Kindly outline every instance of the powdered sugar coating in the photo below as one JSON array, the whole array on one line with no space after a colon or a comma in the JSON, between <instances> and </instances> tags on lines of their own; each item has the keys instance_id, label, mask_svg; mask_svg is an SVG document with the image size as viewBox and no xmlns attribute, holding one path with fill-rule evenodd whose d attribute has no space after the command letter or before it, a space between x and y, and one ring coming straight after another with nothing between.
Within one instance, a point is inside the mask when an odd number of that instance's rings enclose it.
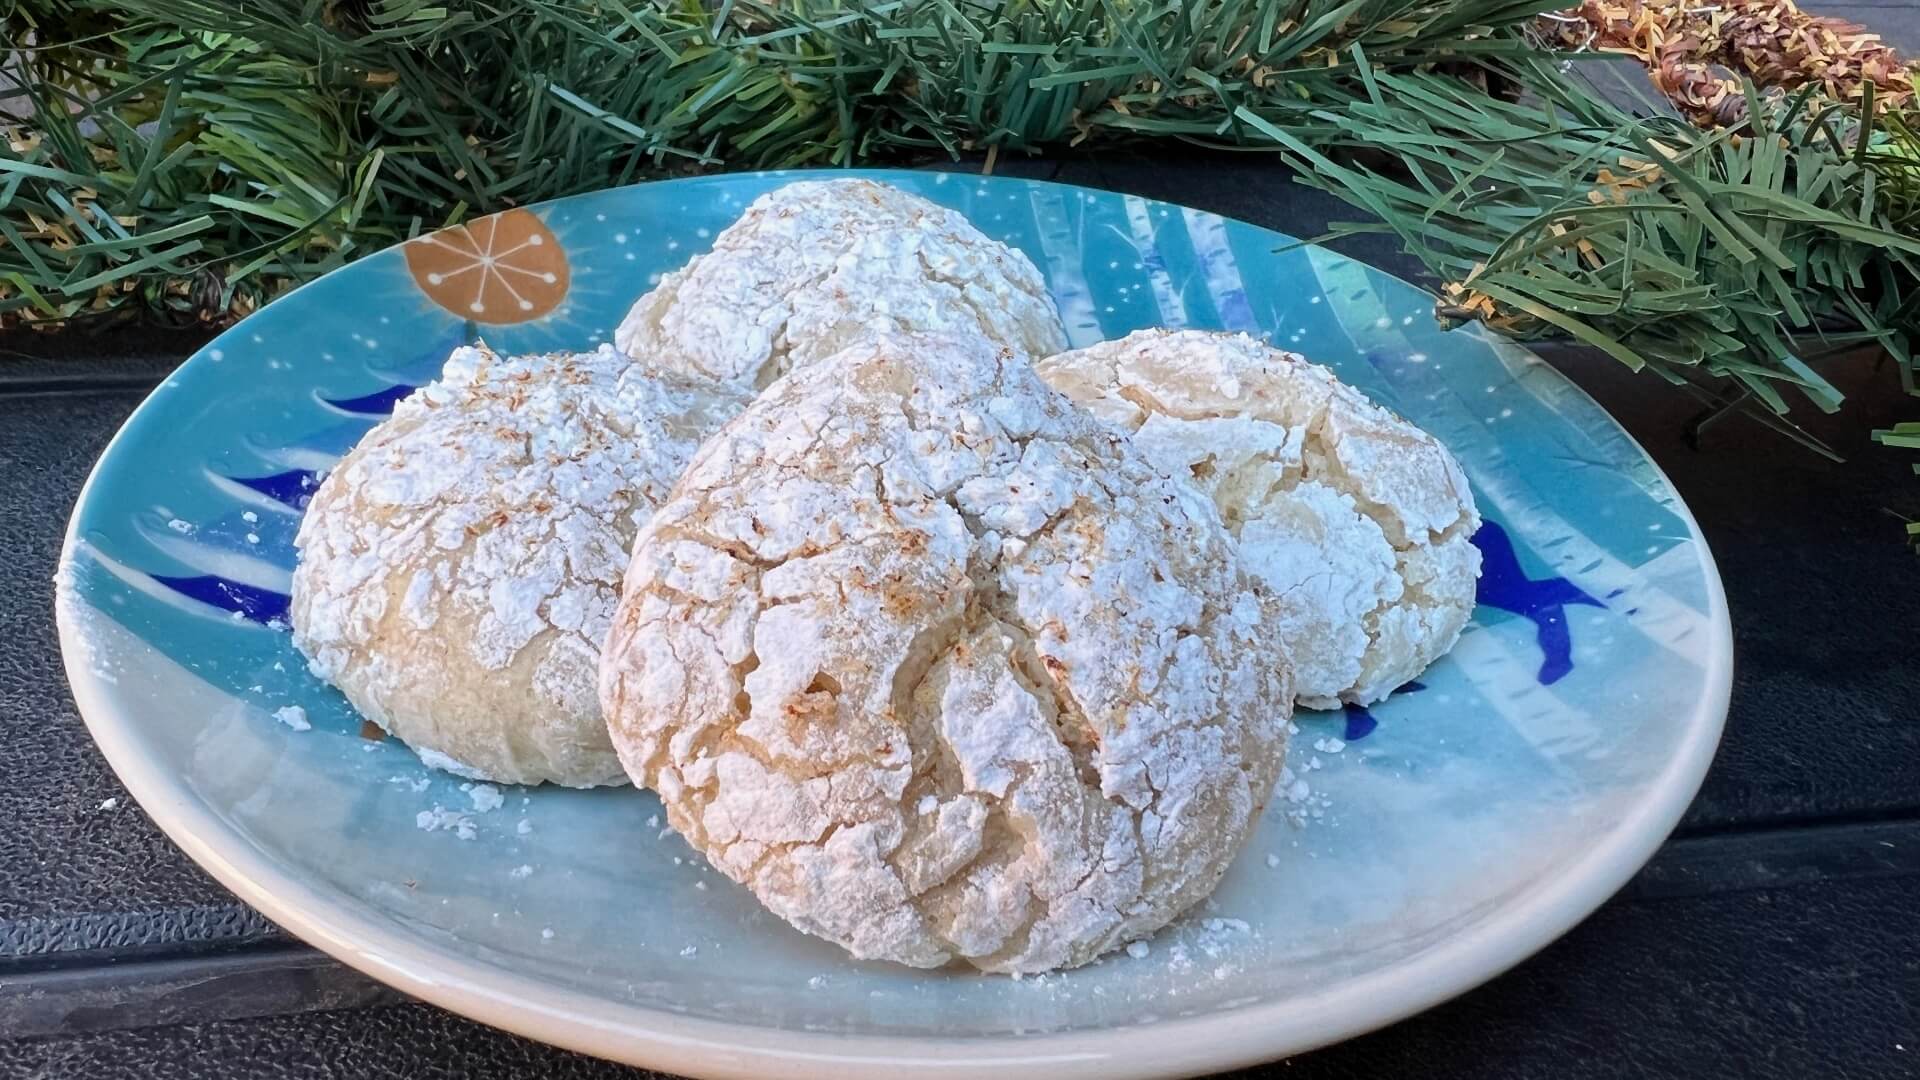
<instances>
[{"instance_id":1,"label":"powdered sugar coating","mask_svg":"<svg viewBox=\"0 0 1920 1080\"><path fill-rule=\"evenodd\" d=\"M595 692L599 645L617 600L628 544L706 434L739 406L732 398L638 373L623 377L631 362L608 346L589 354L502 358L481 346L455 349L439 379L406 398L320 483L298 532L291 612L295 640L316 675L339 686L360 712L416 749L424 761L479 780L588 786L619 782L625 777L606 737Z\"/></svg>"},{"instance_id":2,"label":"powdered sugar coating","mask_svg":"<svg viewBox=\"0 0 1920 1080\"><path fill-rule=\"evenodd\" d=\"M1458 462L1437 440L1338 380L1330 370L1244 335L1146 329L1125 338L1044 359L1037 368L1049 383L1132 436L1144 454L1169 474L1192 479L1212 496L1239 543L1244 566L1278 598L1299 703L1317 709L1379 701L1451 649L1473 608L1481 557L1469 540L1481 522Z\"/></svg>"},{"instance_id":3,"label":"powdered sugar coating","mask_svg":"<svg viewBox=\"0 0 1920 1080\"><path fill-rule=\"evenodd\" d=\"M1243 662L1280 655L1215 512L1199 492L1157 474L1125 441L1040 383L1025 360L979 341L913 335L877 339L785 376L709 441L639 539L603 659L601 693L615 745L634 780L659 792L673 827L788 922L864 956L926 967L958 960L986 970L1028 972L1075 965L1152 932L1212 890L1269 795L1283 752L1291 689L1283 664Z\"/></svg>"},{"instance_id":4,"label":"powdered sugar coating","mask_svg":"<svg viewBox=\"0 0 1920 1080\"><path fill-rule=\"evenodd\" d=\"M960 214L889 186L863 179L795 182L762 196L732 225L718 234L711 251L666 277L636 303L615 333L617 347L650 366L745 390L763 387L790 368L832 354L864 337L891 331L935 331L983 337L1034 357L1065 349L1067 339L1042 277L1026 256L982 234Z\"/></svg>"}]
</instances>

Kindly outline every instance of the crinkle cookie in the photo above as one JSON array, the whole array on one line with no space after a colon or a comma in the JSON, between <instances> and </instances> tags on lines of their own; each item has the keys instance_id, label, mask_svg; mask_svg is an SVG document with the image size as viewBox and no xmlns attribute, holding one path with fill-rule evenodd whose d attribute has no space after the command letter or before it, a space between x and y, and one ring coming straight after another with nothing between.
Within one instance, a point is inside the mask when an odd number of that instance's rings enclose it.
<instances>
[{"instance_id":1,"label":"crinkle cookie","mask_svg":"<svg viewBox=\"0 0 1920 1080\"><path fill-rule=\"evenodd\" d=\"M1160 475L1119 436L1042 384L1025 359L981 341L915 335L877 339L785 376L709 441L639 538L602 661L601 696L616 747L634 780L658 791L674 827L719 868L796 927L839 943L855 955L926 967L957 961L990 971L1033 972L1078 964L1157 929L1211 891L1253 824L1281 765L1291 692L1283 657L1214 509L1196 489Z\"/></svg>"},{"instance_id":2,"label":"crinkle cookie","mask_svg":"<svg viewBox=\"0 0 1920 1080\"><path fill-rule=\"evenodd\" d=\"M984 235L960 214L889 186L863 179L795 182L758 198L737 222L717 235L712 250L666 278L637 302L615 333L617 346L644 364L749 391L765 386L792 367L829 355L862 338L889 331L937 331L980 336L1038 358L1068 346L1057 310L1038 271L1024 255Z\"/></svg>"},{"instance_id":3,"label":"crinkle cookie","mask_svg":"<svg viewBox=\"0 0 1920 1080\"><path fill-rule=\"evenodd\" d=\"M1043 359L1037 369L1050 384L1130 435L1142 452L1170 475L1190 478L1212 497L1240 545L1244 565L1278 600L1299 703L1317 709L1379 701L1453 647L1474 606L1481 555L1469 541L1480 522L1465 476L1443 444L1305 359L1243 335L1146 329L1121 339Z\"/></svg>"},{"instance_id":4,"label":"crinkle cookie","mask_svg":"<svg viewBox=\"0 0 1920 1080\"><path fill-rule=\"evenodd\" d=\"M631 363L609 346L590 354L502 358L480 346L455 349L440 379L408 397L321 481L298 532L291 614L295 640L316 675L338 686L361 713L414 748L427 763L467 776L503 782L592 786L625 780L600 716L595 688L599 647L617 600L630 542L708 432L740 406L735 400L665 378L621 377Z\"/></svg>"}]
</instances>

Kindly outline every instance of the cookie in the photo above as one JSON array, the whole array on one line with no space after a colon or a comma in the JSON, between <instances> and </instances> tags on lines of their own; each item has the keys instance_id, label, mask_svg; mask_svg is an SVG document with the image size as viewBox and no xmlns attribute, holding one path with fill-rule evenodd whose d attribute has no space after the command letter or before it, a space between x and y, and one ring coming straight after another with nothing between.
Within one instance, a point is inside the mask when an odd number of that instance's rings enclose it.
<instances>
[{"instance_id":1,"label":"cookie","mask_svg":"<svg viewBox=\"0 0 1920 1080\"><path fill-rule=\"evenodd\" d=\"M1043 359L1036 367L1047 382L1121 430L1162 470L1191 481L1211 495L1240 546L1244 566L1278 602L1299 704L1316 709L1376 702L1410 680L1453 646L1473 609L1481 556L1470 540L1480 521L1466 478L1442 443L1337 379L1328 369L1244 335L1146 329L1125 338Z\"/></svg>"},{"instance_id":2,"label":"cookie","mask_svg":"<svg viewBox=\"0 0 1920 1080\"><path fill-rule=\"evenodd\" d=\"M758 390L792 367L832 354L862 338L890 331L936 331L976 335L1036 357L1067 347L1059 316L1037 269L1023 254L982 234L960 214L892 187L864 179L791 183L756 200L736 223L716 235L712 249L665 278L637 302L616 331L617 346L645 365L740 390Z\"/></svg>"},{"instance_id":3,"label":"cookie","mask_svg":"<svg viewBox=\"0 0 1920 1080\"><path fill-rule=\"evenodd\" d=\"M297 534L291 612L294 640L316 675L338 686L361 713L414 748L427 763L474 778L511 783L549 782L581 787L625 781L600 716L595 688L599 648L618 596L630 542L705 435L740 406L736 400L667 378L625 373L630 362L608 346L589 354L501 358L482 346L455 349L440 378L399 403L320 483Z\"/></svg>"},{"instance_id":4,"label":"cookie","mask_svg":"<svg viewBox=\"0 0 1920 1080\"><path fill-rule=\"evenodd\" d=\"M634 781L658 791L674 829L787 922L867 957L926 967L956 962L991 971L1032 972L1076 965L1153 932L1211 891L1257 818L1282 762L1291 691L1283 654L1212 505L1196 489L1158 474L1124 439L1041 383L1026 359L976 339L883 336L786 375L709 440L639 538L602 661L600 692L614 744Z\"/></svg>"}]
</instances>

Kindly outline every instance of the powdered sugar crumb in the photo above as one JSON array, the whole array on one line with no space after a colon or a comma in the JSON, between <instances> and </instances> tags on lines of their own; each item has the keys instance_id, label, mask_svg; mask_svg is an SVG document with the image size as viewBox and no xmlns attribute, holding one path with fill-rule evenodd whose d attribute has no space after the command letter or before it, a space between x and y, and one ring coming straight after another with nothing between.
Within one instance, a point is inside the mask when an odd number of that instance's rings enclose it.
<instances>
[{"instance_id":1,"label":"powdered sugar crumb","mask_svg":"<svg viewBox=\"0 0 1920 1080\"><path fill-rule=\"evenodd\" d=\"M475 813L486 813L498 809L504 802L504 797L497 787L485 783L479 783L466 790Z\"/></svg>"},{"instance_id":2,"label":"powdered sugar crumb","mask_svg":"<svg viewBox=\"0 0 1920 1080\"><path fill-rule=\"evenodd\" d=\"M305 709L297 705L288 705L276 710L273 714L276 720L296 731L309 731L311 727Z\"/></svg>"},{"instance_id":3,"label":"powdered sugar crumb","mask_svg":"<svg viewBox=\"0 0 1920 1080\"><path fill-rule=\"evenodd\" d=\"M450 773L454 775L481 780L488 779L477 771L442 753L428 748L415 747L414 749L421 762L431 768Z\"/></svg>"},{"instance_id":4,"label":"powdered sugar crumb","mask_svg":"<svg viewBox=\"0 0 1920 1080\"><path fill-rule=\"evenodd\" d=\"M466 814L459 811L446 809L437 804L430 810L420 811L416 816L416 826L425 832L452 831L460 840L471 840L478 834L470 817Z\"/></svg>"}]
</instances>

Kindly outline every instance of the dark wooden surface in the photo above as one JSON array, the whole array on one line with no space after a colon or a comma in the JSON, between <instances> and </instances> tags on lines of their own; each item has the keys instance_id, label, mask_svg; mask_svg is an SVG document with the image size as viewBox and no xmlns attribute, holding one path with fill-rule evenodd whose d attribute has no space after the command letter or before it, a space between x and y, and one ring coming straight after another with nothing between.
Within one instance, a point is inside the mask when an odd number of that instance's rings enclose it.
<instances>
[{"instance_id":1,"label":"dark wooden surface","mask_svg":"<svg viewBox=\"0 0 1920 1080\"><path fill-rule=\"evenodd\" d=\"M1622 893L1556 945L1485 987L1403 1024L1257 1072L1303 1078L1463 1076L1568 1080L1626 1076L1909 1077L1920 1075L1920 676L1912 633L1920 621L1920 560L1902 546L1895 512L1920 517L1920 486L1903 455L1869 444L1866 430L1920 413L1865 356L1843 364L1836 378L1852 396L1840 416L1809 418L1851 461L1828 463L1737 417L1714 427L1698 452L1681 438L1693 405L1585 350L1552 349L1546 355L1617 415L1670 475L1699 518L1725 577L1738 649L1732 712L1718 760L1679 833ZM66 515L92 460L148 387L200 343L195 335L133 331L104 336L0 334L0 886L0 1077L523 1077L624 1075L627 1071L504 1035L398 996L302 946L239 903L172 847L120 788L86 737L62 678L51 619L51 576ZM1348 210L1294 184L1258 156L1172 159L1109 155L1061 162L1003 162L1001 170L1165 197L1308 237ZM1388 240L1349 245L1348 252L1406 275L1416 271Z\"/></svg>"}]
</instances>

